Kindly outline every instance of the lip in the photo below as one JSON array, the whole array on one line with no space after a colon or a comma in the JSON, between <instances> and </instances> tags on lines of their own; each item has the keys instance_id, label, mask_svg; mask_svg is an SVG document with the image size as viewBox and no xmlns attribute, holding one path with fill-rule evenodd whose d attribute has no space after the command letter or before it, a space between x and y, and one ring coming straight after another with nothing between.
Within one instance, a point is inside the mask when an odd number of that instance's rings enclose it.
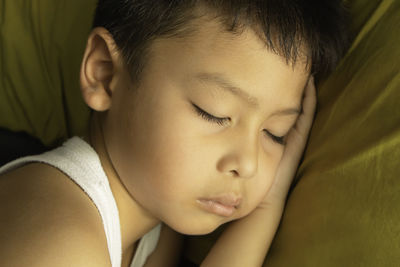
<instances>
[{"instance_id":1,"label":"lip","mask_svg":"<svg viewBox=\"0 0 400 267\"><path fill-rule=\"evenodd\" d=\"M239 197L232 195L224 195L222 196L210 198L202 198L197 200L197 201L200 205L201 208L208 212L213 213L217 215L225 217L229 217L233 215L236 210L239 206L241 202L241 197Z\"/></svg>"}]
</instances>

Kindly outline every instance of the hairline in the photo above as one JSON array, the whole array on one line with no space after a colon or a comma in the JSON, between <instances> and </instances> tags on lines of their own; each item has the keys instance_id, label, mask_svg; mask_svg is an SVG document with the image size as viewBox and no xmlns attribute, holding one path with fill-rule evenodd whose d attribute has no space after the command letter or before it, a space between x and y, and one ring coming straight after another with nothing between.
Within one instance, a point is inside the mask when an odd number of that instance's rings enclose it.
<instances>
[{"instance_id":1,"label":"hairline","mask_svg":"<svg viewBox=\"0 0 400 267\"><path fill-rule=\"evenodd\" d=\"M230 33L234 35L241 35L247 29L252 30L264 45L265 49L283 58L287 65L292 65L293 69L300 59L305 60L306 69L311 69L312 57L308 51L310 45L304 40L299 40L295 48L301 52L296 54L286 55L279 49L279 42L276 38L280 33L271 33L271 36L265 36L260 23L248 22L243 22L243 19L239 14L232 23L227 23L228 20L234 18L223 14L223 11L210 9L214 13L213 17L206 8L202 14L195 11L199 10L203 7L194 7L193 10L188 10L187 12L191 18L186 19L184 26L176 29L174 32L160 35L145 42L140 60L142 65L137 77L132 77L132 73L129 73L132 80L138 84L134 87L140 87L140 82L143 74L146 70L147 63L152 59L152 54L151 52L154 42L165 39L173 39L177 40L182 39L188 40L187 39L195 36L201 26L201 19L208 17L217 22L221 26L220 28L222 33ZM124 55L122 59L129 72L132 68L126 61ZM269 40L266 38L272 38Z\"/></svg>"}]
</instances>

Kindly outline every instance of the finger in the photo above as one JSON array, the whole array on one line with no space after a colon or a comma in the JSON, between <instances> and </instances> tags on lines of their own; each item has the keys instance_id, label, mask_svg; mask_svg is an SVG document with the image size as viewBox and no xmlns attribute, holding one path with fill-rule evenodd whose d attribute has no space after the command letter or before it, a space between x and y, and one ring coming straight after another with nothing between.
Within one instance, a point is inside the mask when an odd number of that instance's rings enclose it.
<instances>
[{"instance_id":1,"label":"finger","mask_svg":"<svg viewBox=\"0 0 400 267\"><path fill-rule=\"evenodd\" d=\"M316 90L314 82L314 78L311 76L309 80L305 89L304 95L302 103L302 112L298 119L296 123L296 129L299 133L300 135L305 136L307 135L311 127L313 120L316 107L317 100L316 97Z\"/></svg>"},{"instance_id":2,"label":"finger","mask_svg":"<svg viewBox=\"0 0 400 267\"><path fill-rule=\"evenodd\" d=\"M314 82L314 78L315 77L311 76L306 87L304 95L303 104L303 110L304 114L309 115L312 117L314 115L316 106L317 99L316 98L316 90Z\"/></svg>"},{"instance_id":3,"label":"finger","mask_svg":"<svg viewBox=\"0 0 400 267\"><path fill-rule=\"evenodd\" d=\"M289 137L287 145L275 178L270 194L279 197L287 194L294 177L308 138L308 135L313 121L316 105L316 91L313 77L310 78L305 89L302 105L302 113L299 117L294 128Z\"/></svg>"},{"instance_id":4,"label":"finger","mask_svg":"<svg viewBox=\"0 0 400 267\"><path fill-rule=\"evenodd\" d=\"M286 166L297 166L300 160L307 142L308 137L313 121L316 105L316 91L313 77L311 77L305 89L302 106L302 113L297 120L296 125L292 130L288 138L287 143L284 154L282 160L282 164ZM288 171L296 171L291 168L289 168Z\"/></svg>"}]
</instances>

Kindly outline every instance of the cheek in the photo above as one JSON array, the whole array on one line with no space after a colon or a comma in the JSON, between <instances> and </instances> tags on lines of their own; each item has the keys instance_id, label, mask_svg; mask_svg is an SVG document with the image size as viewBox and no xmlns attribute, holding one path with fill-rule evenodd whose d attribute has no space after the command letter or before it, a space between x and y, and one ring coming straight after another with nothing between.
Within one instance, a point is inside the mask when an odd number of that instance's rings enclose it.
<instances>
[{"instance_id":1,"label":"cheek","mask_svg":"<svg viewBox=\"0 0 400 267\"><path fill-rule=\"evenodd\" d=\"M249 207L248 209L252 210L258 206L263 200L267 194L271 187L274 179L274 175L271 173L266 173L263 175L258 175L258 177L253 177L257 180L249 186L248 185L247 191L247 195L249 195Z\"/></svg>"},{"instance_id":2,"label":"cheek","mask_svg":"<svg viewBox=\"0 0 400 267\"><path fill-rule=\"evenodd\" d=\"M208 158L204 155L200 155L202 150L195 142L188 123L180 125L185 125L189 127L181 128L176 122L170 121L170 123L159 123L156 131L149 132L141 142L133 141L131 152L137 154L137 165L130 168L135 172L139 171L140 179L144 179L146 184L145 186L160 198L166 201L187 197L201 190L205 182L205 177L207 177L205 165L208 164L203 160Z\"/></svg>"},{"instance_id":3,"label":"cheek","mask_svg":"<svg viewBox=\"0 0 400 267\"><path fill-rule=\"evenodd\" d=\"M246 185L246 190L245 194L248 201L247 205L245 206L241 215L244 216L246 215L256 208L264 199L268 193L273 184L280 161L282 155L283 154L279 151L283 149L278 149L272 154L264 154L260 159L259 168L258 172L256 176L249 179Z\"/></svg>"},{"instance_id":4,"label":"cheek","mask_svg":"<svg viewBox=\"0 0 400 267\"><path fill-rule=\"evenodd\" d=\"M200 151L186 142L183 138L171 138L168 143L164 143L163 148L161 149L154 148L153 151L156 155L151 158L149 168L153 185L157 187L164 198L171 200L176 197L190 196L191 195L201 191L207 182L207 168L204 167L208 164L204 160L205 157L199 157Z\"/></svg>"}]
</instances>

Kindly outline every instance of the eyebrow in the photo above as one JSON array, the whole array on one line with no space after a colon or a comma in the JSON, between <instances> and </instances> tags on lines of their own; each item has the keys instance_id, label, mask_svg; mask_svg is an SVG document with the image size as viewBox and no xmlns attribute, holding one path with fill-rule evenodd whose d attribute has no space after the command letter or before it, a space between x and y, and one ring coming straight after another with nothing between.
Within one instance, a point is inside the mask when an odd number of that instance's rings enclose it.
<instances>
[{"instance_id":1,"label":"eyebrow","mask_svg":"<svg viewBox=\"0 0 400 267\"><path fill-rule=\"evenodd\" d=\"M196 78L201 81L206 82L217 84L221 88L239 97L247 102L251 106L257 108L259 107L259 103L257 99L246 92L242 89L235 85L219 73L214 73L202 72L195 75L195 79ZM293 114L297 115L301 113L299 108L286 108L274 112L271 116L284 115L293 115Z\"/></svg>"}]
</instances>

